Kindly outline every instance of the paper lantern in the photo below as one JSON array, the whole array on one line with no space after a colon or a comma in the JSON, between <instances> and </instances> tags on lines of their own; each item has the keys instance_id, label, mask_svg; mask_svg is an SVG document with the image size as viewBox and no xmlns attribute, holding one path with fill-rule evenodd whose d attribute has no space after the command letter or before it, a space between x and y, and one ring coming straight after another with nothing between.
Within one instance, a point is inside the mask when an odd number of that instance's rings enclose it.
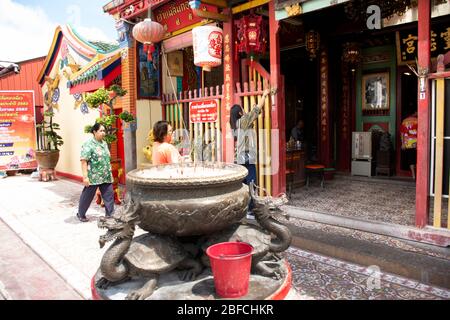
<instances>
[{"instance_id":1,"label":"paper lantern","mask_svg":"<svg viewBox=\"0 0 450 320\"><path fill-rule=\"evenodd\" d=\"M202 67L206 71L210 71L211 67L215 67L221 65L222 61L223 32L221 28L213 26L200 26L192 29L193 39L194 65Z\"/></svg>"},{"instance_id":2,"label":"paper lantern","mask_svg":"<svg viewBox=\"0 0 450 320\"><path fill-rule=\"evenodd\" d=\"M165 32L164 28L160 23L155 22L148 18L145 19L145 20L135 25L132 31L133 37L138 41L145 44L151 44L160 42L164 38Z\"/></svg>"},{"instance_id":3,"label":"paper lantern","mask_svg":"<svg viewBox=\"0 0 450 320\"><path fill-rule=\"evenodd\" d=\"M348 42L343 45L343 53L342 57L343 61L353 66L359 63L361 59L361 52L358 43L354 42Z\"/></svg>"},{"instance_id":4,"label":"paper lantern","mask_svg":"<svg viewBox=\"0 0 450 320\"><path fill-rule=\"evenodd\" d=\"M263 17L255 14L244 15L241 19L234 21L237 28L236 35L236 49L234 53L243 52L250 55L257 54L264 54L266 50L267 44L267 31L268 27L266 21ZM234 59L237 60L237 54Z\"/></svg>"}]
</instances>

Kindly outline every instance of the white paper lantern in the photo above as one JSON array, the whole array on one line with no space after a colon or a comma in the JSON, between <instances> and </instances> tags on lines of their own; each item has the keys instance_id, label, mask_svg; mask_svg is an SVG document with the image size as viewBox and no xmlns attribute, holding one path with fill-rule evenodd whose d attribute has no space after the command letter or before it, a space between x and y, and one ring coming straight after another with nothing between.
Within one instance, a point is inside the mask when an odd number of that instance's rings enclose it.
<instances>
[{"instance_id":1,"label":"white paper lantern","mask_svg":"<svg viewBox=\"0 0 450 320\"><path fill-rule=\"evenodd\" d=\"M210 71L211 67L215 67L221 65L222 61L223 33L222 29L218 27L212 26L203 26L199 27L192 28L193 37L194 65L202 67L206 71Z\"/></svg>"},{"instance_id":2,"label":"white paper lantern","mask_svg":"<svg viewBox=\"0 0 450 320\"><path fill-rule=\"evenodd\" d=\"M152 44L160 42L164 38L165 32L164 27L160 24L147 18L145 20L137 24L133 28L132 33L134 38L138 41L145 44Z\"/></svg>"}]
</instances>

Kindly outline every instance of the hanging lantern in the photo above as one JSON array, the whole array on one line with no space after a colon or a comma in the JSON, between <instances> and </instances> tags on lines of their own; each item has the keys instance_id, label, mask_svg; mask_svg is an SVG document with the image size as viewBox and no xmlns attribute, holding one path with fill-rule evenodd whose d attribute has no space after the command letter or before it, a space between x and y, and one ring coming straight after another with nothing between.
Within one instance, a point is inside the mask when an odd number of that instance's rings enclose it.
<instances>
[{"instance_id":1,"label":"hanging lantern","mask_svg":"<svg viewBox=\"0 0 450 320\"><path fill-rule=\"evenodd\" d=\"M353 66L358 64L361 58L361 54L360 49L357 43L355 42L348 42L343 45L343 55L342 57L343 61Z\"/></svg>"},{"instance_id":2,"label":"hanging lantern","mask_svg":"<svg viewBox=\"0 0 450 320\"><path fill-rule=\"evenodd\" d=\"M213 26L203 26L199 27L192 28L193 39L194 65L202 67L204 71L210 71L211 67L215 67L221 65L222 61L223 32L221 28Z\"/></svg>"},{"instance_id":3,"label":"hanging lantern","mask_svg":"<svg viewBox=\"0 0 450 320\"><path fill-rule=\"evenodd\" d=\"M244 16L235 22L236 27L237 25L236 40L236 52L244 52L249 55L258 54L264 54L266 49L267 43L267 24L263 17L252 13Z\"/></svg>"},{"instance_id":4,"label":"hanging lantern","mask_svg":"<svg viewBox=\"0 0 450 320\"><path fill-rule=\"evenodd\" d=\"M310 56L310 60L316 58L316 54L319 49L320 43L320 37L319 33L313 30L311 30L306 33L306 48Z\"/></svg>"},{"instance_id":5,"label":"hanging lantern","mask_svg":"<svg viewBox=\"0 0 450 320\"><path fill-rule=\"evenodd\" d=\"M132 31L133 37L138 41L144 44L152 44L160 42L163 38L165 34L164 28L160 23L155 22L148 18L145 19L145 20L135 25Z\"/></svg>"},{"instance_id":6,"label":"hanging lantern","mask_svg":"<svg viewBox=\"0 0 450 320\"><path fill-rule=\"evenodd\" d=\"M165 33L164 27L160 24L155 22L148 18L145 19L145 20L135 25L132 31L133 37L138 41L144 44L144 50L147 54L147 60L152 62L152 55L155 50L154 44L159 42L164 38Z\"/></svg>"}]
</instances>

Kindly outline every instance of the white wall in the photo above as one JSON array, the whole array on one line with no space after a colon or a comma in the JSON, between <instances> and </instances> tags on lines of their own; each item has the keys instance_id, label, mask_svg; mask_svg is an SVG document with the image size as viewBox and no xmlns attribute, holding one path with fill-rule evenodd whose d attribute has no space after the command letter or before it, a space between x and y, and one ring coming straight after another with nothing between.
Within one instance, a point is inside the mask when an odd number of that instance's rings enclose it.
<instances>
[{"instance_id":1,"label":"white wall","mask_svg":"<svg viewBox=\"0 0 450 320\"><path fill-rule=\"evenodd\" d=\"M49 75L52 79L58 74L60 74L60 84L59 82L60 97L58 102L59 110L54 110L55 114L53 121L59 124L61 128L59 133L65 143L60 147L60 157L57 165L56 170L60 172L78 176L82 176L80 161L80 154L82 143L93 135L91 134L84 134L84 128L86 124L95 124L95 119L100 116L97 110L89 109L89 114L83 115L79 107L75 109L75 99L70 93L69 88L67 88L67 78L64 76L59 64L60 52L59 52L54 65ZM76 53L72 50L69 54L74 55L75 61L84 61L81 58L75 57ZM44 96L47 91L45 83L42 89ZM45 106L45 110L48 108Z\"/></svg>"}]
</instances>

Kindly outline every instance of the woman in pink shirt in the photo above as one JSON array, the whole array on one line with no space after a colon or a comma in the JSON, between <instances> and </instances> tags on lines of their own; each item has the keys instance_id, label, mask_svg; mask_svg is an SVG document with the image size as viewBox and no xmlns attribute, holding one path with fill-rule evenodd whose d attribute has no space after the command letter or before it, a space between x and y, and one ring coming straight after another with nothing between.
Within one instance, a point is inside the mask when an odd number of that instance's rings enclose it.
<instances>
[{"instance_id":1,"label":"woman in pink shirt","mask_svg":"<svg viewBox=\"0 0 450 320\"><path fill-rule=\"evenodd\" d=\"M153 134L155 142L153 143L152 156L152 164L155 165L177 163L181 161L181 156L176 148L171 144L172 138L172 126L165 120L156 122L153 128Z\"/></svg>"}]
</instances>

